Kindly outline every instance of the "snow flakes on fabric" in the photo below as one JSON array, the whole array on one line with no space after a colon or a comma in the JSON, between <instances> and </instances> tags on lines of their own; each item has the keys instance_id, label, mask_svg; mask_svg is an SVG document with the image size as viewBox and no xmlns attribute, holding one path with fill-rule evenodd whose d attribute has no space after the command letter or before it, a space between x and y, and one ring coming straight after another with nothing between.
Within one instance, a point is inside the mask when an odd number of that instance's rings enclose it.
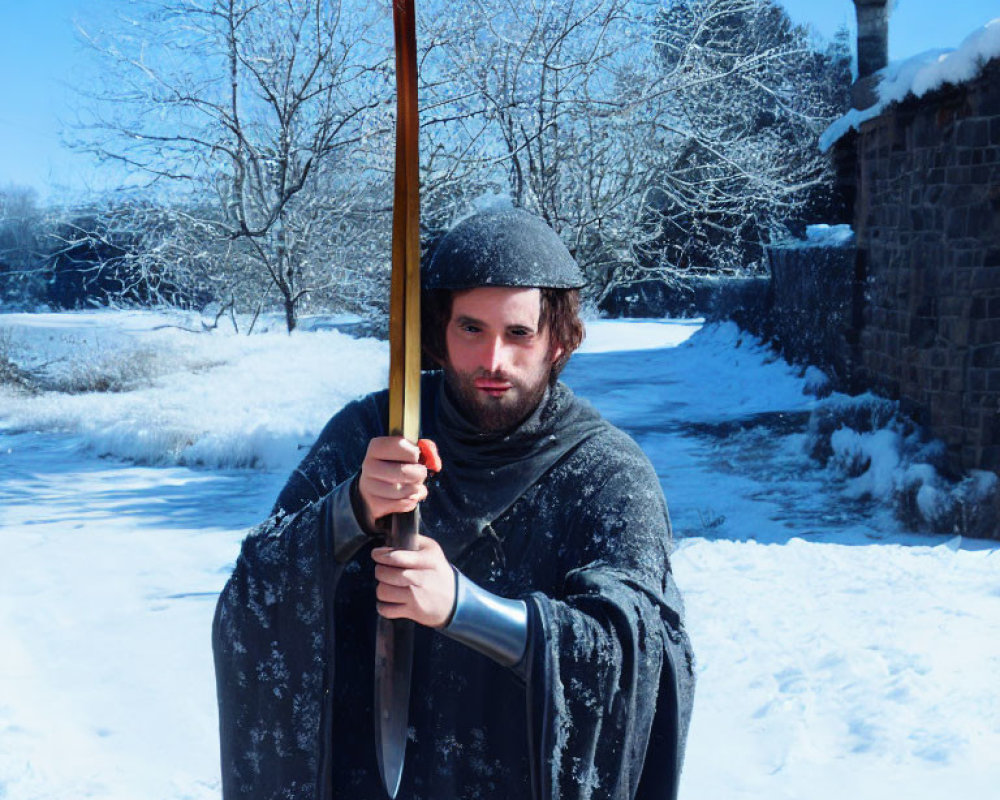
<instances>
[{"instance_id":1,"label":"snow flakes on fabric","mask_svg":"<svg viewBox=\"0 0 1000 800\"><path fill-rule=\"evenodd\" d=\"M409 743L400 800L427 798L570 800L589 798L660 800L674 798L693 692L693 658L682 623L683 609L669 569L670 524L656 475L636 444L621 432L601 422L566 452L521 495L501 505L486 534L455 516L447 468L421 509L424 531L438 539L450 560L471 579L501 596L526 598L532 620L527 684L491 660L429 629L416 628L411 722L415 735ZM220 598L214 626L225 799L375 797L382 793L375 764L372 695L374 577L366 548L345 565L335 563L320 523L318 490L340 484L358 470L370 437L383 432L384 393L352 403L333 419L281 494L275 509L285 509L248 538L232 578ZM560 402L573 403L572 393L560 386Z\"/></svg>"}]
</instances>

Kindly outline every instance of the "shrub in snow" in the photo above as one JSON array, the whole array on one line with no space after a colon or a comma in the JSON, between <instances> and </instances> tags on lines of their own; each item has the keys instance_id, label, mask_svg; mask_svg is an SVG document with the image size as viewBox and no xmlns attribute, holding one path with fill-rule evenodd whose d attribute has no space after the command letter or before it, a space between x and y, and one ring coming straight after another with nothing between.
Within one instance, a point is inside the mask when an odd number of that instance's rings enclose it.
<instances>
[{"instance_id":1,"label":"shrub in snow","mask_svg":"<svg viewBox=\"0 0 1000 800\"><path fill-rule=\"evenodd\" d=\"M945 448L941 441L928 439L922 430L901 412L895 402L868 393L855 397L836 394L819 403L811 414L805 446L811 456L825 464L835 479L844 483L845 495L855 499L866 499L889 503L902 523L912 530L951 533L992 538L998 537L998 509L1000 505L1000 480L991 472L973 471L957 482L944 478Z\"/></svg>"},{"instance_id":2,"label":"shrub in snow","mask_svg":"<svg viewBox=\"0 0 1000 800\"><path fill-rule=\"evenodd\" d=\"M884 428L897 417L896 403L869 393L851 397L840 394L832 395L813 410L809 421L807 438L809 455L825 465L833 455L832 435L839 429L846 428L860 434L867 433Z\"/></svg>"},{"instance_id":3,"label":"shrub in snow","mask_svg":"<svg viewBox=\"0 0 1000 800\"><path fill-rule=\"evenodd\" d=\"M957 483L948 483L928 465L916 464L907 469L897 496L896 508L899 518L913 528L997 539L999 533L1000 481L993 472L973 470Z\"/></svg>"},{"instance_id":4,"label":"shrub in snow","mask_svg":"<svg viewBox=\"0 0 1000 800\"><path fill-rule=\"evenodd\" d=\"M901 438L898 432L886 428L867 433L859 433L849 428L839 428L831 435L830 442L833 452L829 463L840 473L850 479L848 494L855 497L885 497L891 494L895 483L895 472L899 466Z\"/></svg>"},{"instance_id":5,"label":"shrub in snow","mask_svg":"<svg viewBox=\"0 0 1000 800\"><path fill-rule=\"evenodd\" d=\"M55 326L48 328L41 322L22 327L17 338L12 328L0 327L0 385L37 393L50 393L74 395L92 393L124 393L152 387L159 378L173 373L184 372L198 373L225 364L225 360L190 345L190 341L169 340L153 331L124 333L112 323L105 329L92 329ZM150 341L136 341L135 336L160 336ZM80 319L91 319L84 315L78 315Z\"/></svg>"},{"instance_id":6,"label":"shrub in snow","mask_svg":"<svg viewBox=\"0 0 1000 800\"><path fill-rule=\"evenodd\" d=\"M37 387L31 375L19 365L16 355L16 347L12 332L5 328L0 328L0 386L9 386L20 390L35 391Z\"/></svg>"},{"instance_id":7,"label":"shrub in snow","mask_svg":"<svg viewBox=\"0 0 1000 800\"><path fill-rule=\"evenodd\" d=\"M226 325L209 333L192 333L199 320L172 312L99 312L26 317L11 320L17 341L16 362L36 380L39 391L31 395L0 384L0 416L6 430L55 431L76 436L80 445L94 452L146 464L185 464L221 468L251 468L287 471L296 465L331 415L350 400L385 385L389 350L383 342L352 339L330 328L341 318L311 319L315 332L288 336L279 324L267 335L259 324L253 336L238 335ZM240 330L249 328L240 318Z\"/></svg>"},{"instance_id":8,"label":"shrub in snow","mask_svg":"<svg viewBox=\"0 0 1000 800\"><path fill-rule=\"evenodd\" d=\"M155 378L169 371L164 361L162 352L153 347L142 345L87 353L83 357L59 364L49 371L44 383L47 390L73 394L92 392L125 392L151 386Z\"/></svg>"},{"instance_id":9,"label":"shrub in snow","mask_svg":"<svg viewBox=\"0 0 1000 800\"><path fill-rule=\"evenodd\" d=\"M805 383L802 393L812 395L818 398L823 398L827 397L832 393L833 385L829 376L823 370L811 365L805 369L803 376Z\"/></svg>"},{"instance_id":10,"label":"shrub in snow","mask_svg":"<svg viewBox=\"0 0 1000 800\"><path fill-rule=\"evenodd\" d=\"M938 472L926 464L912 464L903 473L900 487L898 507L903 520L927 520L934 527L941 527L954 509L955 500L942 484Z\"/></svg>"},{"instance_id":11,"label":"shrub in snow","mask_svg":"<svg viewBox=\"0 0 1000 800\"><path fill-rule=\"evenodd\" d=\"M959 530L968 532L969 535L996 538L1000 537L1000 478L993 472L974 470L961 481L955 492L957 503L956 513L957 518L955 527Z\"/></svg>"}]
</instances>

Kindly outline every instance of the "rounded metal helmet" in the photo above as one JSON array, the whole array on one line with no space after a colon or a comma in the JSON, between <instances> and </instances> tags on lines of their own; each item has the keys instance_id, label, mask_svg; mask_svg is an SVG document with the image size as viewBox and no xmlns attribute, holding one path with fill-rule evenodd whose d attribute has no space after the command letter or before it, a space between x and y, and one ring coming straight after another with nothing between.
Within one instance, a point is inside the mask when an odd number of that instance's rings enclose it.
<instances>
[{"instance_id":1,"label":"rounded metal helmet","mask_svg":"<svg viewBox=\"0 0 1000 800\"><path fill-rule=\"evenodd\" d=\"M424 272L422 285L426 289L466 289L487 286L579 289L587 283L577 264L557 234L541 219L521 209L503 209L480 212L458 223L441 240Z\"/></svg>"}]
</instances>

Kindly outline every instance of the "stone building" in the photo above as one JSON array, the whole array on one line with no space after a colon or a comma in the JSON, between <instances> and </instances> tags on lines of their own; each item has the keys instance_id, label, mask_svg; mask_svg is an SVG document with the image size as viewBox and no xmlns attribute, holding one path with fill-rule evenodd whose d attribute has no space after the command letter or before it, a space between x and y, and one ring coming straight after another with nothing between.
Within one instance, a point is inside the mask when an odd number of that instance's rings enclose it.
<instances>
[{"instance_id":1,"label":"stone building","mask_svg":"<svg viewBox=\"0 0 1000 800\"><path fill-rule=\"evenodd\" d=\"M854 0L858 14L859 79L852 89L853 109L827 132L822 143L834 155L846 216L856 235L846 254L853 267L841 265L802 293L793 286L776 287L774 314L778 321L813 304L837 305L810 317L833 330L801 334L802 340L829 340L826 361L852 392L870 388L899 402L902 410L946 443L948 464L956 473L972 469L1000 471L1000 19L993 22L945 57L935 54L887 67L887 0ZM775 282L793 272L786 263L796 254L772 253ZM786 351L795 358L797 342L787 342ZM782 291L788 299L781 308Z\"/></svg>"},{"instance_id":2,"label":"stone building","mask_svg":"<svg viewBox=\"0 0 1000 800\"><path fill-rule=\"evenodd\" d=\"M969 62L953 65L948 74L972 73L966 81L945 82L916 96L922 86L914 84L900 101L890 102L835 144L839 163L854 167L850 172L840 169L852 200L856 250L855 277L864 284L863 306L857 340L862 381L899 402L904 410L945 442L954 468L1000 470L1000 56L982 63L992 52L961 52L976 45L970 40L950 57ZM885 66L886 0L856 0L859 20L859 65L879 69ZM854 92L855 109L875 104L870 76L863 74ZM932 62L923 73L930 86L939 63Z\"/></svg>"}]
</instances>

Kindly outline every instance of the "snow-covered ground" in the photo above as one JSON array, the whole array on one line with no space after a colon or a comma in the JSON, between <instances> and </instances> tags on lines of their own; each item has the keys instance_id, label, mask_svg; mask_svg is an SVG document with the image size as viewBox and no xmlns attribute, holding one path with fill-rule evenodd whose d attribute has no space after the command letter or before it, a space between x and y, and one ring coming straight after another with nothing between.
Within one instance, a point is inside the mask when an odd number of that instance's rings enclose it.
<instances>
[{"instance_id":1,"label":"snow-covered ground","mask_svg":"<svg viewBox=\"0 0 1000 800\"><path fill-rule=\"evenodd\" d=\"M50 392L34 397L0 393L0 419L8 428L70 433L96 454L125 458L147 464L176 464L226 468L248 466L288 470L298 461L296 446L310 442L334 410L356 396L384 384L388 361L387 348L373 340L355 340L332 328L288 336L280 324L252 337L234 335L231 330L195 334L200 321L183 315L164 317L138 312L94 312L83 314L0 315L0 329L10 329L8 347L30 367L44 366L45 376L57 386L74 388L74 393ZM81 392L81 388L104 383L129 391Z\"/></svg>"},{"instance_id":2,"label":"snow-covered ground","mask_svg":"<svg viewBox=\"0 0 1000 800\"><path fill-rule=\"evenodd\" d=\"M209 632L212 610L246 528L265 516L285 477L328 416L349 399L385 381L386 346L324 329L288 336L278 330L250 337L188 333L151 314L0 315L0 342L19 357L46 364L51 387L77 388L112 377L127 392L25 395L0 387L0 799L168 800L218 798L217 743ZM688 604L688 623L698 657L699 684L682 788L682 798L922 798L994 799L1000 781L1000 703L994 684L1000 672L1000 547L986 542L906 534L881 503L857 498L856 485L815 464L804 454L806 416L817 400L802 391L810 380L730 325L703 327L696 320L592 323L587 344L566 370L566 380L640 441L661 476L679 539L673 567Z\"/></svg>"}]
</instances>

